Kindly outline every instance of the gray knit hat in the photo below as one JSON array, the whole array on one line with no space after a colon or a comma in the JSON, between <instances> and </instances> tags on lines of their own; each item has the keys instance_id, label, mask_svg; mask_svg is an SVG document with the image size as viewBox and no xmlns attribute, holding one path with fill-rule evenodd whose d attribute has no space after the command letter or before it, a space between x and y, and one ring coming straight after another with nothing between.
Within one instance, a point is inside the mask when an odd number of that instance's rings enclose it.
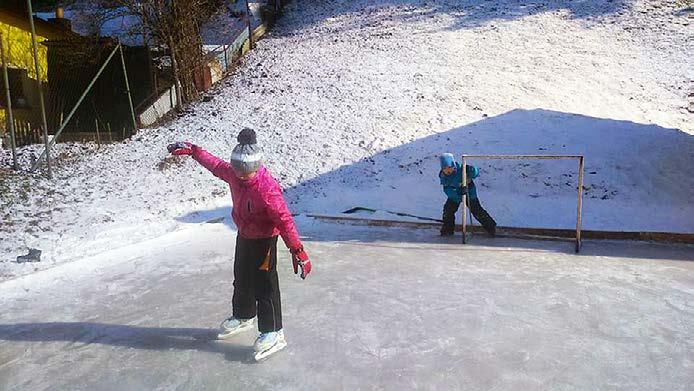
<instances>
[{"instance_id":1,"label":"gray knit hat","mask_svg":"<svg viewBox=\"0 0 694 391\"><path fill-rule=\"evenodd\" d=\"M256 134L254 130L249 128L243 128L237 137L238 144L233 150L230 160L232 167L238 174L245 175L257 171L261 164L262 160L262 154L260 149L257 144Z\"/></svg>"}]
</instances>

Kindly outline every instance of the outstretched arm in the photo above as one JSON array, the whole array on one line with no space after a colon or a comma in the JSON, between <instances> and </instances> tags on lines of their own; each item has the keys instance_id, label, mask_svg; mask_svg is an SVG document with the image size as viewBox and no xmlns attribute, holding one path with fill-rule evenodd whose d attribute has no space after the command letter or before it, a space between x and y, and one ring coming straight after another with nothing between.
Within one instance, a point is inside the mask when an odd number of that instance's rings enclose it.
<instances>
[{"instance_id":1,"label":"outstretched arm","mask_svg":"<svg viewBox=\"0 0 694 391\"><path fill-rule=\"evenodd\" d=\"M189 142L177 142L168 146L168 150L174 155L189 155L200 164L211 172L215 176L229 183L237 180L229 163L213 155L202 148Z\"/></svg>"},{"instance_id":2,"label":"outstretched arm","mask_svg":"<svg viewBox=\"0 0 694 391\"><path fill-rule=\"evenodd\" d=\"M234 182L238 180L232 169L231 164L213 155L200 147L195 147L192 157L200 164L211 172L215 176L229 183Z\"/></svg>"}]
</instances>

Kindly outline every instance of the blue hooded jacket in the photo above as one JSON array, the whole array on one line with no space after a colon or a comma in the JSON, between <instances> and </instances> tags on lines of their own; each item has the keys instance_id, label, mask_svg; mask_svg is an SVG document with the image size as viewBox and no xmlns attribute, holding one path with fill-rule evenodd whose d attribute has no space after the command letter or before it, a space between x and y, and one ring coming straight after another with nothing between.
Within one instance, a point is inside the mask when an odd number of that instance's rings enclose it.
<instances>
[{"instance_id":1,"label":"blue hooded jacket","mask_svg":"<svg viewBox=\"0 0 694 391\"><path fill-rule=\"evenodd\" d=\"M455 172L448 176L444 175L441 170L439 174L440 182L443 187L444 192L450 200L461 204L463 194L461 186L462 182L462 166L459 162L454 162ZM472 179L479 177L479 170L476 166L467 165L468 196L472 199L476 199L477 197L476 187Z\"/></svg>"}]
</instances>

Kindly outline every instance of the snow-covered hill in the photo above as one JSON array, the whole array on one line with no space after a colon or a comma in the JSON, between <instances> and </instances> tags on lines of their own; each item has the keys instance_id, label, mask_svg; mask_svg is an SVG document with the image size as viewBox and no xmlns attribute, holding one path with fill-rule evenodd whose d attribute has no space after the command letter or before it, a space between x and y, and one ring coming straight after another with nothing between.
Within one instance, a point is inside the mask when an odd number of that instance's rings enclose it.
<instances>
[{"instance_id":1,"label":"snow-covered hill","mask_svg":"<svg viewBox=\"0 0 694 391\"><path fill-rule=\"evenodd\" d=\"M581 153L587 157L584 228L694 232L693 181L688 172L694 161L694 128L688 98L694 76L691 13L678 1L629 0L563 1L358 1L303 1L291 3L276 28L243 61L241 68L213 91L213 100L196 104L180 118L160 128L144 130L129 141L95 150L93 146L63 145L57 150L61 160L53 181L9 172L9 154L2 155L0 280L176 230L182 224L226 213L229 201L228 188L189 159L166 159L165 144L186 138L221 156L229 155L241 126L256 128L270 168L285 187L293 210L336 213L357 205L438 217L444 199L438 187L436 155L447 150L454 153ZM572 226L575 210L575 166L515 163L482 164L480 195L500 224L530 226ZM44 250L42 263L18 265L10 262L30 247ZM22 160L28 163L31 148L24 148Z\"/></svg>"}]
</instances>

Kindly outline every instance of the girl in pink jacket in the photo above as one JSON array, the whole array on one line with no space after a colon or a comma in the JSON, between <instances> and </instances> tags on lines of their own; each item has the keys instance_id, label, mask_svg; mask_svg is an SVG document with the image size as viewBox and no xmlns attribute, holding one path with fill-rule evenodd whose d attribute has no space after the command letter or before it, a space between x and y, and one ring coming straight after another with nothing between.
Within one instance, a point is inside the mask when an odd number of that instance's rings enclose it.
<instances>
[{"instance_id":1,"label":"girl in pink jacket","mask_svg":"<svg viewBox=\"0 0 694 391\"><path fill-rule=\"evenodd\" d=\"M233 315L221 323L220 339L226 339L252 328L257 314L260 335L255 342L255 359L260 360L286 347L282 326L280 294L276 268L277 258L277 237L281 235L292 255L294 273L301 271L301 278L305 279L311 271L311 264L299 238L293 219L287 207L278 183L261 163L262 155L257 145L256 134L252 129L244 128L237 137L238 144L234 149L229 163L188 142L180 142L169 145L169 151L174 155L189 155L214 175L228 183L230 187L233 206L232 217L238 229L236 241L234 265L234 288L232 301Z\"/></svg>"}]
</instances>

